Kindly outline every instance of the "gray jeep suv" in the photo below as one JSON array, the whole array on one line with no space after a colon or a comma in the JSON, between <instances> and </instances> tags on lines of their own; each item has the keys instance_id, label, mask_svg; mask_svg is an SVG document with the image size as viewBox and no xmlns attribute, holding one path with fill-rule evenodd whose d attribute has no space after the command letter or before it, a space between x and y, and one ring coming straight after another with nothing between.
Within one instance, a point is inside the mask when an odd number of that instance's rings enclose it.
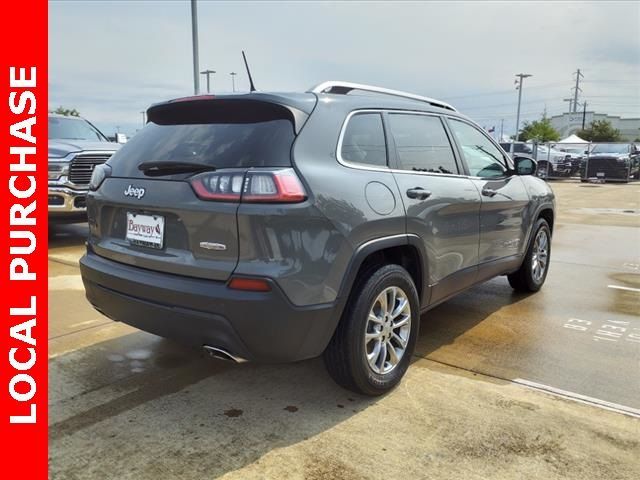
<instances>
[{"instance_id":1,"label":"gray jeep suv","mask_svg":"<svg viewBox=\"0 0 640 480\"><path fill-rule=\"evenodd\" d=\"M529 158L511 158L474 123L443 102L398 91L341 82L326 82L303 94L253 93L236 95L187 97L154 105L148 109L148 125L93 174L87 203L90 232L81 270L88 300L104 315L147 331L204 348L212 355L234 361L286 362L323 355L330 375L342 386L369 395L380 395L398 383L408 367L415 346L422 313L475 284L505 273L514 289L533 292L541 288L548 270L554 215L554 195L545 182L533 176L536 162Z\"/></svg>"}]
</instances>

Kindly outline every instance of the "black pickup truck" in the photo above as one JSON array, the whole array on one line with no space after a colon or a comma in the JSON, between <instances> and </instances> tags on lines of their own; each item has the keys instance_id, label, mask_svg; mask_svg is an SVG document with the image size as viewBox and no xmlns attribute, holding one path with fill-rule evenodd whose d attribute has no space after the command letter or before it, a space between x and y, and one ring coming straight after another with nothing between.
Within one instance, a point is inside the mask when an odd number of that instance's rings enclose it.
<instances>
[{"instance_id":1,"label":"black pickup truck","mask_svg":"<svg viewBox=\"0 0 640 480\"><path fill-rule=\"evenodd\" d=\"M632 143L601 143L595 145L587 157L581 176L583 181L587 181L590 179L596 179L604 181L610 181L627 182L631 179L640 179L640 148L636 145Z\"/></svg>"}]
</instances>

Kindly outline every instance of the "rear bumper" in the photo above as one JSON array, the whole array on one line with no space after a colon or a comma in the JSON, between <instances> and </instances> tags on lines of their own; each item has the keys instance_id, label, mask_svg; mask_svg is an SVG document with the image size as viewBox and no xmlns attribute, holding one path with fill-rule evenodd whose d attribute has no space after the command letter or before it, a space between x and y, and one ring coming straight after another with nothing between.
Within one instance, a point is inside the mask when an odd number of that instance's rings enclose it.
<instances>
[{"instance_id":1,"label":"rear bumper","mask_svg":"<svg viewBox=\"0 0 640 480\"><path fill-rule=\"evenodd\" d=\"M272 282L272 290L266 293L230 290L225 283L156 272L114 262L89 251L79 262L87 298L96 309L107 316L145 331L195 346L207 345L226 350L233 355L250 361L267 362L291 362L321 355L330 339L335 325L333 304L304 307L297 307L291 304L276 284Z\"/></svg>"}]
</instances>

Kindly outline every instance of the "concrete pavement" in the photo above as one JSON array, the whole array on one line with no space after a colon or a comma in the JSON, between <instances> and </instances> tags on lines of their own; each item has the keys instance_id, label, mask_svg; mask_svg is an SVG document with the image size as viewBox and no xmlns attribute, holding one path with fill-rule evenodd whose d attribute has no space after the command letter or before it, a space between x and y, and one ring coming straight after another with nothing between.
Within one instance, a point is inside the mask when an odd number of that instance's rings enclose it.
<instances>
[{"instance_id":1,"label":"concrete pavement","mask_svg":"<svg viewBox=\"0 0 640 480\"><path fill-rule=\"evenodd\" d=\"M52 478L324 478L638 478L640 474L640 419L537 391L522 385L552 389L588 402L632 414L640 409L640 291L640 221L640 184L595 186L569 181L552 183L560 209L554 236L550 274L542 291L531 296L515 295L502 277L457 296L424 316L415 360L399 388L381 399L362 398L333 385L319 359L282 366L232 365L206 358L201 353L103 318L86 303L77 267L85 226L52 227L50 241L50 465Z\"/></svg>"}]
</instances>

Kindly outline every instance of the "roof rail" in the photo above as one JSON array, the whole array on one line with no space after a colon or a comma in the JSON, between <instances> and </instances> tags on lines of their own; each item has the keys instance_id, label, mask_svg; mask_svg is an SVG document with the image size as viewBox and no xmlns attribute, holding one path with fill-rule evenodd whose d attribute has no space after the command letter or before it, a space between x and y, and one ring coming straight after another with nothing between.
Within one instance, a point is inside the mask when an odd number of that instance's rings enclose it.
<instances>
[{"instance_id":1,"label":"roof rail","mask_svg":"<svg viewBox=\"0 0 640 480\"><path fill-rule=\"evenodd\" d=\"M405 98L418 101L424 102L434 106L451 110L457 112L455 108L449 104L432 98L417 95L411 93L373 86L348 82L338 81L327 81L310 88L309 92L318 94L319 93L347 94L354 90L358 90Z\"/></svg>"}]
</instances>

